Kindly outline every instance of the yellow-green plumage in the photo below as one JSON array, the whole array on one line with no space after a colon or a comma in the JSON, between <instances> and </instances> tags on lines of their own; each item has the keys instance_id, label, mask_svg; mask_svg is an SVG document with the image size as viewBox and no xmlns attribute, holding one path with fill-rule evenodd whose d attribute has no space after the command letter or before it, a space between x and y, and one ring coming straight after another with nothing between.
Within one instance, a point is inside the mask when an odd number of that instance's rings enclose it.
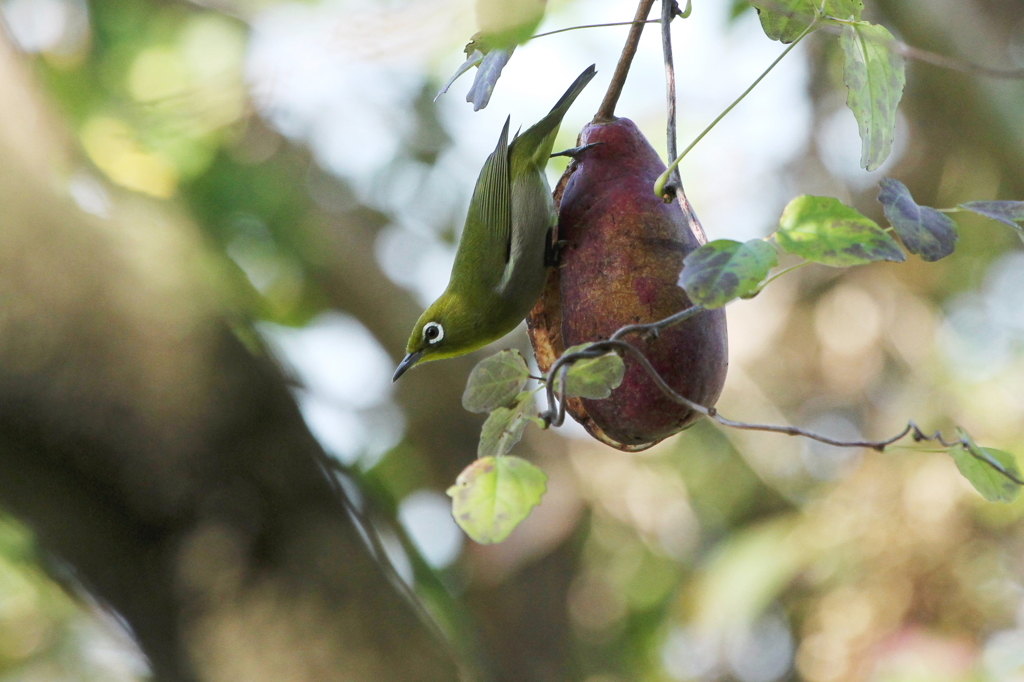
<instances>
[{"instance_id":1,"label":"yellow-green plumage","mask_svg":"<svg viewBox=\"0 0 1024 682\"><path fill-rule=\"evenodd\" d=\"M453 357L468 353L496 340L514 329L526 316L540 295L546 278L545 254L556 215L545 170L561 120L577 96L596 73L593 64L581 74L544 118L508 143L509 119L505 123L496 147L483 166L474 191L447 289L421 316L414 327L407 346L407 355L395 372L395 380L409 368L421 362Z\"/></svg>"}]
</instances>

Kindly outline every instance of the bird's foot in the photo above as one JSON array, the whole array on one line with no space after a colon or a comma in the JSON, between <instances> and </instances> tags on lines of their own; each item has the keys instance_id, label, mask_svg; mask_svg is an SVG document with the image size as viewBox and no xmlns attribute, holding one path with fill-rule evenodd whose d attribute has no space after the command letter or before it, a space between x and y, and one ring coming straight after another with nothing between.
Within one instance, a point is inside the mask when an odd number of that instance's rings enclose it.
<instances>
[{"instance_id":1,"label":"bird's foot","mask_svg":"<svg viewBox=\"0 0 1024 682\"><path fill-rule=\"evenodd\" d=\"M552 235L550 229L546 244L544 260L546 267L552 267L556 268L560 266L561 259L563 251L571 243L565 240L552 241Z\"/></svg>"}]
</instances>

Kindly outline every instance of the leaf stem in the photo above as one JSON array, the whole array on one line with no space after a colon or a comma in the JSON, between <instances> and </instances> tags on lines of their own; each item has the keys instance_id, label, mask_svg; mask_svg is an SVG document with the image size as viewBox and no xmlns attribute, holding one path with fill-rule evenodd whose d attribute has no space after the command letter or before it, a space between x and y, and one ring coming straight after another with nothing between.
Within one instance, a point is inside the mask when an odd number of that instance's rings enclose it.
<instances>
[{"instance_id":1,"label":"leaf stem","mask_svg":"<svg viewBox=\"0 0 1024 682\"><path fill-rule=\"evenodd\" d=\"M811 264L811 261L804 261L784 269L776 273L764 281L758 291L759 292L776 279L792 271Z\"/></svg>"},{"instance_id":2,"label":"leaf stem","mask_svg":"<svg viewBox=\"0 0 1024 682\"><path fill-rule=\"evenodd\" d=\"M804 37L817 27L820 18L816 17L805 29L767 68L747 89L710 123L668 167L657 180L654 186L654 191L657 196L663 198L666 193L665 187L670 175L674 171L685 156L767 76L801 41Z\"/></svg>"},{"instance_id":3,"label":"leaf stem","mask_svg":"<svg viewBox=\"0 0 1024 682\"><path fill-rule=\"evenodd\" d=\"M614 110L619 98L639 43L643 28L655 0L640 0L635 17L629 32L614 73L604 98L594 118L594 122L607 123L615 120Z\"/></svg>"}]
</instances>

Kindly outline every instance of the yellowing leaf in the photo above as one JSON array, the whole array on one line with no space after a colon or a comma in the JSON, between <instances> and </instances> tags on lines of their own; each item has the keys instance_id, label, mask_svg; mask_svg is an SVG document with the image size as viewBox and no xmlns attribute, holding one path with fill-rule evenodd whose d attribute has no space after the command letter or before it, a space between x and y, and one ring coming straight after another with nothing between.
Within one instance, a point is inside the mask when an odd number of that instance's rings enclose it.
<instances>
[{"instance_id":1,"label":"yellowing leaf","mask_svg":"<svg viewBox=\"0 0 1024 682\"><path fill-rule=\"evenodd\" d=\"M460 474L455 484L448 489L447 493L453 500L453 517L461 528L475 541L482 544L502 542L540 501L546 490L547 476L537 467L523 459L512 456L479 458Z\"/></svg>"},{"instance_id":2,"label":"yellowing leaf","mask_svg":"<svg viewBox=\"0 0 1024 682\"><path fill-rule=\"evenodd\" d=\"M733 299L754 293L771 268L777 264L777 253L772 245L760 239L751 240L745 243L724 239L713 241L700 247L686 256L679 283L686 291L692 302L707 308L722 307Z\"/></svg>"},{"instance_id":3,"label":"yellowing leaf","mask_svg":"<svg viewBox=\"0 0 1024 682\"><path fill-rule=\"evenodd\" d=\"M819 197L803 195L791 201L784 210L776 236L779 245L785 250L811 261L837 267L845 267L879 261L902 262L906 257L901 248L873 221L833 197Z\"/></svg>"},{"instance_id":4,"label":"yellowing leaf","mask_svg":"<svg viewBox=\"0 0 1024 682\"><path fill-rule=\"evenodd\" d=\"M847 104L857 118L862 145L861 166L869 171L878 168L890 154L894 138L898 105L902 97L905 81L904 58L891 48L895 38L884 27L864 22L843 25L840 41L845 55L843 80L849 90Z\"/></svg>"}]
</instances>

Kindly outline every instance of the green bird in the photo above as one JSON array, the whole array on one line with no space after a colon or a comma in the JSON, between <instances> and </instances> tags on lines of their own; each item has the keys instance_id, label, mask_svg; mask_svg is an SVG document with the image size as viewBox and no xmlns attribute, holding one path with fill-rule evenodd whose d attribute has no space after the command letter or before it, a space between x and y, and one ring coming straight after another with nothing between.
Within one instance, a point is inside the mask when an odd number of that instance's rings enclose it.
<instances>
[{"instance_id":1,"label":"green bird","mask_svg":"<svg viewBox=\"0 0 1024 682\"><path fill-rule=\"evenodd\" d=\"M491 343L514 329L527 315L542 292L551 245L551 231L557 218L545 171L559 126L568 108L596 73L592 64L574 82L544 118L508 143L509 119L505 123L495 150L486 160L478 178L446 291L421 316L414 327L407 345L407 354L398 366L393 378L394 382L410 368L420 363L463 355Z\"/></svg>"}]
</instances>

